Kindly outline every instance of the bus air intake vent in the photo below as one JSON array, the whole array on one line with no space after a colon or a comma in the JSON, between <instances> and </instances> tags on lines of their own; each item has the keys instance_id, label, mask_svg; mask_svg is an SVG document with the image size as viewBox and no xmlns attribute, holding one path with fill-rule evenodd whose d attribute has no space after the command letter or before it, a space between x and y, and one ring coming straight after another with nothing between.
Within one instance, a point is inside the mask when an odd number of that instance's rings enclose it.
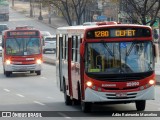
<instances>
[{"instance_id":1,"label":"bus air intake vent","mask_svg":"<svg viewBox=\"0 0 160 120\"><path fill-rule=\"evenodd\" d=\"M117 95L116 93L110 93L106 94L107 99L131 99L136 97L137 93L127 93L126 95L122 93L121 95Z\"/></svg>"}]
</instances>

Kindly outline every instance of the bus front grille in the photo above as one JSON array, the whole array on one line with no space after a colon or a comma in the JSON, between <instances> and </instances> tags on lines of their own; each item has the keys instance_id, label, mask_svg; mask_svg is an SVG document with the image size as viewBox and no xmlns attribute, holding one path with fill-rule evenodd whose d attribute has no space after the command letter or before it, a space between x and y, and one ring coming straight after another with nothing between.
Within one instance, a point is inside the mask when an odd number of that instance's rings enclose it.
<instances>
[{"instance_id":1,"label":"bus front grille","mask_svg":"<svg viewBox=\"0 0 160 120\"><path fill-rule=\"evenodd\" d=\"M106 94L107 99L131 99L136 97L137 93L128 93L126 94L122 92L123 93L110 93Z\"/></svg>"}]
</instances>

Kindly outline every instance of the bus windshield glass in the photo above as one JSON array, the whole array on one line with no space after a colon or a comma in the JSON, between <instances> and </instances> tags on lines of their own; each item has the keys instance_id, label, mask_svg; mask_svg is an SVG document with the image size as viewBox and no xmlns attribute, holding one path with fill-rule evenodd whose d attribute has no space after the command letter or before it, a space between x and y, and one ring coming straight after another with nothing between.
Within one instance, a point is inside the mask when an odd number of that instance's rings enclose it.
<instances>
[{"instance_id":1,"label":"bus windshield glass","mask_svg":"<svg viewBox=\"0 0 160 120\"><path fill-rule=\"evenodd\" d=\"M87 73L91 73L100 74L100 73L107 74L122 74L135 73L139 73L153 71L154 67L153 57L152 42L150 41L136 41L132 42L115 42L91 43L87 43L87 45L85 55L85 69Z\"/></svg>"},{"instance_id":2,"label":"bus windshield glass","mask_svg":"<svg viewBox=\"0 0 160 120\"><path fill-rule=\"evenodd\" d=\"M40 39L38 38L8 38L6 41L6 47L5 45L6 49L6 54L11 55L20 56L27 55L40 54L40 49L41 51L40 46L41 46Z\"/></svg>"}]
</instances>

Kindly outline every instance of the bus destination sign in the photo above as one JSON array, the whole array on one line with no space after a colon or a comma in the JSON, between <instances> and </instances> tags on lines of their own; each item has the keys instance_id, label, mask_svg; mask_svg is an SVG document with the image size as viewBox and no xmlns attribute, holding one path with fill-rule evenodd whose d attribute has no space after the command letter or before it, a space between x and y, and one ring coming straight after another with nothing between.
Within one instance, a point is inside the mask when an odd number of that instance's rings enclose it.
<instances>
[{"instance_id":1,"label":"bus destination sign","mask_svg":"<svg viewBox=\"0 0 160 120\"><path fill-rule=\"evenodd\" d=\"M86 39L106 38L114 38L121 37L119 38L124 37L125 39L125 37L129 38L127 37L151 37L151 31L149 29L143 28L120 28L122 29L118 28L117 29L115 28L105 28L101 29L96 29L88 31L86 37L88 38Z\"/></svg>"},{"instance_id":2,"label":"bus destination sign","mask_svg":"<svg viewBox=\"0 0 160 120\"><path fill-rule=\"evenodd\" d=\"M15 36L38 36L39 35L38 31L9 31L7 35L10 37Z\"/></svg>"}]
</instances>

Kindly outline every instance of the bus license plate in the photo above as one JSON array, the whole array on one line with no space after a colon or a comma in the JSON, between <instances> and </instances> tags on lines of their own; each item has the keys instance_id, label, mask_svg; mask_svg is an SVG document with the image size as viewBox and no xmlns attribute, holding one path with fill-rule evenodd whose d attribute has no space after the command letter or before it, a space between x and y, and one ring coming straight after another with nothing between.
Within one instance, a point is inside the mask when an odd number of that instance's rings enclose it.
<instances>
[{"instance_id":1,"label":"bus license plate","mask_svg":"<svg viewBox=\"0 0 160 120\"><path fill-rule=\"evenodd\" d=\"M120 97L119 98L123 97L127 97L127 93L122 92L120 93L116 93L116 97Z\"/></svg>"}]
</instances>

